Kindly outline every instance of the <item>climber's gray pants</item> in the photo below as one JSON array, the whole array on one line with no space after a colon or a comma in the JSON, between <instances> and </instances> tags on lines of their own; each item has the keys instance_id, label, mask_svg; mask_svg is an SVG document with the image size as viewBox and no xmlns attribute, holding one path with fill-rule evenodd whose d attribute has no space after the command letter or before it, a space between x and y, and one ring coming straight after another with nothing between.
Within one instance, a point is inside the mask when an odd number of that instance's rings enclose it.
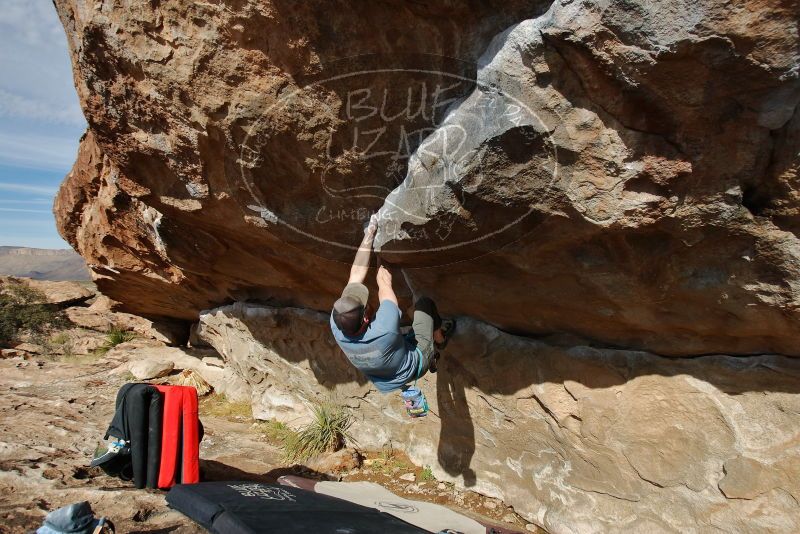
<instances>
[{"instance_id":1,"label":"climber's gray pants","mask_svg":"<svg viewBox=\"0 0 800 534\"><path fill-rule=\"evenodd\" d=\"M422 355L423 359L421 367L424 374L429 368L436 351L432 332L441 327L441 319L435 304L432 300L426 297L421 297L416 302L414 306L414 315L411 332L418 348Z\"/></svg>"}]
</instances>

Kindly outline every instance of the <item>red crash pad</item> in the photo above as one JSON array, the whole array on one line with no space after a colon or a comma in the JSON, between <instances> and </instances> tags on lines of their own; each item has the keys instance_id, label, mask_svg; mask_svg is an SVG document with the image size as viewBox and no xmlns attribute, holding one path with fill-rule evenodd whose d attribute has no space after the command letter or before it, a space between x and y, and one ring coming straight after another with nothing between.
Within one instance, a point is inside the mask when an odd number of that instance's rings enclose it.
<instances>
[{"instance_id":1,"label":"red crash pad","mask_svg":"<svg viewBox=\"0 0 800 534\"><path fill-rule=\"evenodd\" d=\"M161 457L158 481L158 488L167 489L178 483L190 484L199 482L199 440L198 398L195 388L187 386L156 385L157 389L164 395L163 412L163 424L161 450Z\"/></svg>"}]
</instances>

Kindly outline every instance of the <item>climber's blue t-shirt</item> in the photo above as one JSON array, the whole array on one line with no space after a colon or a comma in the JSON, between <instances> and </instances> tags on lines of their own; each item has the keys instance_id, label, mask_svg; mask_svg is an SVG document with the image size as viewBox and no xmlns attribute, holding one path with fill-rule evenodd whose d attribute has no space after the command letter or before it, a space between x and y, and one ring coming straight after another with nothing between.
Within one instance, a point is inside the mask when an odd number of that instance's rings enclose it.
<instances>
[{"instance_id":1,"label":"climber's blue t-shirt","mask_svg":"<svg viewBox=\"0 0 800 534\"><path fill-rule=\"evenodd\" d=\"M331 328L337 342L352 364L362 372L374 383L378 390L384 393L400 388L407 383L415 379L418 365L418 355L414 346L409 346L400 330L399 324L401 313L396 303L384 299L378 308L375 318L368 326L366 331L358 337L347 337L336 325L331 314L330 321Z\"/></svg>"}]
</instances>

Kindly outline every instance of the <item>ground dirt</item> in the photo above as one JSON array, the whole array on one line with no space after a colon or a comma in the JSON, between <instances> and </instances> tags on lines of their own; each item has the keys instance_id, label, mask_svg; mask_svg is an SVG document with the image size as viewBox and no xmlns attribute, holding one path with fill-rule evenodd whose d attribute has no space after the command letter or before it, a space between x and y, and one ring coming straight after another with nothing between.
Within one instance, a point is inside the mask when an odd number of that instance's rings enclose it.
<instances>
[{"instance_id":1,"label":"ground dirt","mask_svg":"<svg viewBox=\"0 0 800 534\"><path fill-rule=\"evenodd\" d=\"M162 533L185 534L205 531L181 514L166 507L164 491L138 490L87 465L112 416L116 392L131 376L113 372L123 361L108 355L93 360L86 358L11 358L0 360L0 501L0 533L24 533L36 529L48 511L73 502L88 500L97 514L111 517L121 533ZM213 396L201 401L201 418L206 430L201 447L201 468L205 480L249 480L272 482L285 473L322 477L299 466L286 465L278 442L263 433L264 424L255 424L246 407ZM361 468L338 476L343 480L368 480L380 483L392 491L406 497L440 503L472 516L525 530L525 522L499 501L456 489L451 485L434 481L420 466L414 466L398 449L393 451L364 451L365 463Z\"/></svg>"}]
</instances>

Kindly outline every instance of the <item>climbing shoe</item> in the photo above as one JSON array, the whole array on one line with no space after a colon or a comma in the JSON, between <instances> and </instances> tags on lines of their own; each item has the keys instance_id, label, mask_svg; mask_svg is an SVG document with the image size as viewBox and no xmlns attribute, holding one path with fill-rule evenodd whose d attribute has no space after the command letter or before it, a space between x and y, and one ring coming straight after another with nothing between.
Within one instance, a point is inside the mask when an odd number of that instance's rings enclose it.
<instances>
[{"instance_id":1,"label":"climbing shoe","mask_svg":"<svg viewBox=\"0 0 800 534\"><path fill-rule=\"evenodd\" d=\"M440 353L437 351L434 355L429 365L429 367L428 372L432 374L436 373L438 370L438 361L440 357Z\"/></svg>"},{"instance_id":2,"label":"climbing shoe","mask_svg":"<svg viewBox=\"0 0 800 534\"><path fill-rule=\"evenodd\" d=\"M446 347L456 328L456 324L455 320L447 319L443 319L440 327L444 338L444 341L441 343L435 343L435 347L439 350L442 350Z\"/></svg>"}]
</instances>

